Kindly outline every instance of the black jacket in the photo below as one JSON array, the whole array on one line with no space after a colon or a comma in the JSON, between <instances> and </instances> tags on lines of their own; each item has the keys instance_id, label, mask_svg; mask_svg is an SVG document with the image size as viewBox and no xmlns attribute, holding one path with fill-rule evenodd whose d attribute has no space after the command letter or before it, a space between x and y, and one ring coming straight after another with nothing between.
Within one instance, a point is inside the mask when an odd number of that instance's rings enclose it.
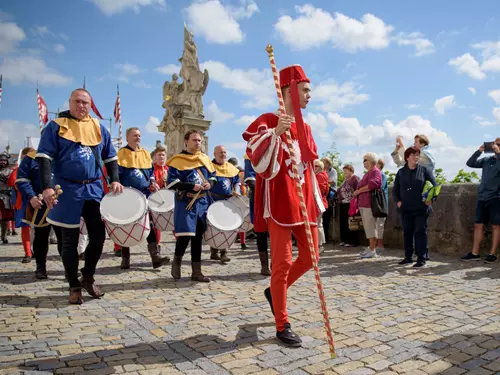
<instances>
[{"instance_id":1,"label":"black jacket","mask_svg":"<svg viewBox=\"0 0 500 375\"><path fill-rule=\"evenodd\" d=\"M406 165L397 172L392 192L395 203L402 201L401 211L409 213L414 213L425 212L430 208L422 200L422 191L426 181L430 181L435 187L437 184L433 175L428 168L417 164L416 168L412 170Z\"/></svg>"}]
</instances>

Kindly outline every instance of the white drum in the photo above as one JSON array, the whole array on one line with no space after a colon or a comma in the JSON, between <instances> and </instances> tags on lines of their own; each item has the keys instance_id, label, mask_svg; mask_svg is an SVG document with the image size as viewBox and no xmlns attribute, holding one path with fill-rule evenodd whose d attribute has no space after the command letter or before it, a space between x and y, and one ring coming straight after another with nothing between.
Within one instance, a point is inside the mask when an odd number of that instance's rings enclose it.
<instances>
[{"instance_id":1,"label":"white drum","mask_svg":"<svg viewBox=\"0 0 500 375\"><path fill-rule=\"evenodd\" d=\"M88 233L85 221L84 220L82 216L80 219L80 235L87 235Z\"/></svg>"},{"instance_id":2,"label":"white drum","mask_svg":"<svg viewBox=\"0 0 500 375\"><path fill-rule=\"evenodd\" d=\"M113 242L124 247L132 247L144 241L150 233L150 226L148 210L148 202L144 194L135 189L124 187L122 193L117 195L109 192L102 200L100 206L100 212L106 228L107 233Z\"/></svg>"},{"instance_id":3,"label":"white drum","mask_svg":"<svg viewBox=\"0 0 500 375\"><path fill-rule=\"evenodd\" d=\"M166 189L162 189L152 194L151 194L148 200L148 206L150 210L152 220L155 228L161 231L174 231L174 216L175 198L175 194L173 191Z\"/></svg>"},{"instance_id":4,"label":"white drum","mask_svg":"<svg viewBox=\"0 0 500 375\"><path fill-rule=\"evenodd\" d=\"M240 210L242 216L243 222L241 226L238 231L241 232L247 232L253 228L250 218L250 201L248 197L240 195L241 196L234 196L228 199L228 201L237 206Z\"/></svg>"},{"instance_id":5,"label":"white drum","mask_svg":"<svg viewBox=\"0 0 500 375\"><path fill-rule=\"evenodd\" d=\"M239 229L243 221L240 210L237 206L227 200L222 200L211 204L207 212L207 229L204 235L204 240L210 247L218 249L228 249L235 241L237 237Z\"/></svg>"}]
</instances>

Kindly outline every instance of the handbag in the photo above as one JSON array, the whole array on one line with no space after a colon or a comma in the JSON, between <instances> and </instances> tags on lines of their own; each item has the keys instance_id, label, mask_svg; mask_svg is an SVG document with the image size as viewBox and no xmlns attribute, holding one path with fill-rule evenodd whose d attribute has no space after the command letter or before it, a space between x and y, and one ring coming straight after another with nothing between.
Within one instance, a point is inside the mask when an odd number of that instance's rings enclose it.
<instances>
[{"instance_id":1,"label":"handbag","mask_svg":"<svg viewBox=\"0 0 500 375\"><path fill-rule=\"evenodd\" d=\"M357 215L358 216L353 216L348 218L348 226L350 231L359 231L364 230L364 228L361 216Z\"/></svg>"},{"instance_id":2,"label":"handbag","mask_svg":"<svg viewBox=\"0 0 500 375\"><path fill-rule=\"evenodd\" d=\"M348 215L351 217L356 216L358 213L359 212L358 205L357 197L354 197L350 202L349 210L348 211Z\"/></svg>"},{"instance_id":3,"label":"handbag","mask_svg":"<svg viewBox=\"0 0 500 375\"><path fill-rule=\"evenodd\" d=\"M371 207L372 213L374 217L379 218L387 217L388 215L388 209L386 199L384 192L380 189L376 189L371 191Z\"/></svg>"}]
</instances>

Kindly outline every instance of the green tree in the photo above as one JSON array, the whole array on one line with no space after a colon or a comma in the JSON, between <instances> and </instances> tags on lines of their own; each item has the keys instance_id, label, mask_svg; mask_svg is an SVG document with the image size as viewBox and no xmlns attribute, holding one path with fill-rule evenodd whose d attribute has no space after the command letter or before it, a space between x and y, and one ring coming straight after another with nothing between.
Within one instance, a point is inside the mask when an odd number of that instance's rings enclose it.
<instances>
[{"instance_id":1,"label":"green tree","mask_svg":"<svg viewBox=\"0 0 500 375\"><path fill-rule=\"evenodd\" d=\"M470 183L479 182L480 179L478 175L475 171L469 172L467 172L462 169L460 169L458 173L453 180L452 180L448 182L452 184L461 183Z\"/></svg>"},{"instance_id":2,"label":"green tree","mask_svg":"<svg viewBox=\"0 0 500 375\"><path fill-rule=\"evenodd\" d=\"M435 170L435 178L437 183L441 185L446 184L447 182L445 174L442 168L438 168L436 169Z\"/></svg>"},{"instance_id":3,"label":"green tree","mask_svg":"<svg viewBox=\"0 0 500 375\"><path fill-rule=\"evenodd\" d=\"M386 170L384 173L387 177L388 181L388 185L394 184L393 183L395 179L396 173Z\"/></svg>"}]
</instances>

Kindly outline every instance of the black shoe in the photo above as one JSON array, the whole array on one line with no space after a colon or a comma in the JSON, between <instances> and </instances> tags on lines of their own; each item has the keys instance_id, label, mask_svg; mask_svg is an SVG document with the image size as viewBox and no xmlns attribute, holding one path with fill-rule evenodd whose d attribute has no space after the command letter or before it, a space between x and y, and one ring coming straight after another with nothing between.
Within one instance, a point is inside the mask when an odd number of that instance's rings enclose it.
<instances>
[{"instance_id":1,"label":"black shoe","mask_svg":"<svg viewBox=\"0 0 500 375\"><path fill-rule=\"evenodd\" d=\"M489 254L485 259L484 263L493 263L497 260L497 256L492 254Z\"/></svg>"},{"instance_id":2,"label":"black shoe","mask_svg":"<svg viewBox=\"0 0 500 375\"><path fill-rule=\"evenodd\" d=\"M411 259L405 258L397 264L402 265L404 265L413 263L413 260Z\"/></svg>"},{"instance_id":3,"label":"black shoe","mask_svg":"<svg viewBox=\"0 0 500 375\"><path fill-rule=\"evenodd\" d=\"M21 262L24 263L30 263L32 259L30 256L26 256L24 257L23 257Z\"/></svg>"},{"instance_id":4,"label":"black shoe","mask_svg":"<svg viewBox=\"0 0 500 375\"><path fill-rule=\"evenodd\" d=\"M276 336L278 339L288 346L293 347L300 347L302 342L299 336L298 336L292 331L290 323L286 323L284 326L284 330L282 331L277 331Z\"/></svg>"},{"instance_id":5,"label":"black shoe","mask_svg":"<svg viewBox=\"0 0 500 375\"><path fill-rule=\"evenodd\" d=\"M481 257L479 254L474 254L471 252L469 252L469 253L462 257L461 258L462 261L479 261Z\"/></svg>"},{"instance_id":6,"label":"black shoe","mask_svg":"<svg viewBox=\"0 0 500 375\"><path fill-rule=\"evenodd\" d=\"M425 260L418 260L413 266L413 268L421 268L426 267L426 263Z\"/></svg>"},{"instance_id":7,"label":"black shoe","mask_svg":"<svg viewBox=\"0 0 500 375\"><path fill-rule=\"evenodd\" d=\"M267 287L264 292L265 296L269 303L273 316L274 316L274 310L273 308L272 299L270 287Z\"/></svg>"},{"instance_id":8,"label":"black shoe","mask_svg":"<svg viewBox=\"0 0 500 375\"><path fill-rule=\"evenodd\" d=\"M11 234L11 236L16 236L19 234L15 231L14 230Z\"/></svg>"},{"instance_id":9,"label":"black shoe","mask_svg":"<svg viewBox=\"0 0 500 375\"><path fill-rule=\"evenodd\" d=\"M9 243L7 239L5 238L3 238L2 241L3 244L8 244Z\"/></svg>"},{"instance_id":10,"label":"black shoe","mask_svg":"<svg viewBox=\"0 0 500 375\"><path fill-rule=\"evenodd\" d=\"M246 244L241 244L241 248L242 250L246 250L248 248Z\"/></svg>"},{"instance_id":11,"label":"black shoe","mask_svg":"<svg viewBox=\"0 0 500 375\"><path fill-rule=\"evenodd\" d=\"M35 278L39 280L41 280L48 279L47 272L45 269L41 268L37 268L35 272Z\"/></svg>"}]
</instances>

